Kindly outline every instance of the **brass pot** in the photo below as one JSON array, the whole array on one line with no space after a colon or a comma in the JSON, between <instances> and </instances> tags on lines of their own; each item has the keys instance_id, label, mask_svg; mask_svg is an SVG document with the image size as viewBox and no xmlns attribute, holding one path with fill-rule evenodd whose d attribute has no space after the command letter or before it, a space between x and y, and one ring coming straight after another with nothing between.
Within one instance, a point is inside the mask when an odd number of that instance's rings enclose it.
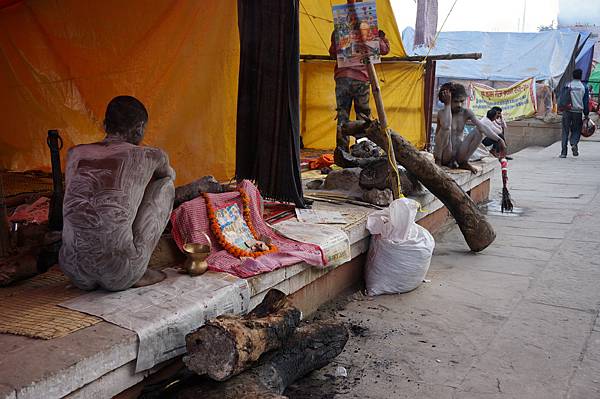
<instances>
[{"instance_id":1,"label":"brass pot","mask_svg":"<svg viewBox=\"0 0 600 399\"><path fill-rule=\"evenodd\" d=\"M206 272L208 268L208 263L207 265L206 259L210 254L211 247L209 245L194 243L187 243L183 245L183 250L187 253L187 257L184 266L186 272L192 276L200 275Z\"/></svg>"}]
</instances>

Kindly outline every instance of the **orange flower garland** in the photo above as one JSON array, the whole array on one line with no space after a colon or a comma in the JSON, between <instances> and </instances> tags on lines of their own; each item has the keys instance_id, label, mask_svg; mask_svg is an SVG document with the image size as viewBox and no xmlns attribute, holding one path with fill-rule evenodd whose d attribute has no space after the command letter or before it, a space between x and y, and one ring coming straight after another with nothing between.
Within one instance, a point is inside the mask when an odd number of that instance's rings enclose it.
<instances>
[{"instance_id":1,"label":"orange flower garland","mask_svg":"<svg viewBox=\"0 0 600 399\"><path fill-rule=\"evenodd\" d=\"M263 251L255 251L244 250L228 242L221 230L221 228L216 218L214 208L207 194L203 193L203 197L206 203L209 222L211 230L216 237L220 245L229 253L236 257L250 257L254 258L277 251L277 247L271 243L269 246L269 250ZM240 194L243 207L243 218L253 236L257 240L259 240L259 236L252 223L249 205L250 201L248 194L243 189L239 189Z\"/></svg>"}]
</instances>

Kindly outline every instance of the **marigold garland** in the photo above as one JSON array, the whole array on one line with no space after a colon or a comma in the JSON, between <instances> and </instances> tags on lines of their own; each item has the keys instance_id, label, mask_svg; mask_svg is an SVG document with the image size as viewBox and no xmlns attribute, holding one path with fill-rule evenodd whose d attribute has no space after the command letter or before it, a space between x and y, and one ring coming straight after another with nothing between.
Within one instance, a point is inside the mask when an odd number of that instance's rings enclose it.
<instances>
[{"instance_id":1,"label":"marigold garland","mask_svg":"<svg viewBox=\"0 0 600 399\"><path fill-rule=\"evenodd\" d=\"M214 208L207 193L202 193L203 197L206 203L209 222L211 230L216 237L219 244L229 253L236 257L250 257L254 258L277 251L277 247L273 244L269 244L269 250L263 251L256 251L244 250L228 242L226 237L222 232L221 228L216 218ZM243 218L253 236L257 240L259 240L259 236L252 223L250 209L249 205L250 201L248 194L241 188L237 191L239 191L242 203Z\"/></svg>"}]
</instances>

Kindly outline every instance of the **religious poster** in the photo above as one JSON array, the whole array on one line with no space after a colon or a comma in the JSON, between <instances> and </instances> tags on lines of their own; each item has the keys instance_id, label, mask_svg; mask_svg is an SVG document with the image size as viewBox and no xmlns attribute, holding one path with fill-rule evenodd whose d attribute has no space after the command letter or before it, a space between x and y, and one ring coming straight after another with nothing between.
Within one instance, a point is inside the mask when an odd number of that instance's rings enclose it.
<instances>
[{"instance_id":1,"label":"religious poster","mask_svg":"<svg viewBox=\"0 0 600 399\"><path fill-rule=\"evenodd\" d=\"M377 24L376 5L375 1L368 1L350 4L335 5L332 7L335 33L335 38L338 67L344 67L355 66L365 64L369 61L374 64L380 62L380 50L378 37L379 33Z\"/></svg>"},{"instance_id":2,"label":"religious poster","mask_svg":"<svg viewBox=\"0 0 600 399\"><path fill-rule=\"evenodd\" d=\"M522 81L518 82L507 88L495 89L485 85L474 83L470 86L470 90L471 94L467 100L467 107L471 109L477 117L481 118L485 116L488 110L495 106L502 108L503 119L507 122L523 117L534 115L537 109L536 98L536 86L534 78L529 78Z\"/></svg>"},{"instance_id":3,"label":"religious poster","mask_svg":"<svg viewBox=\"0 0 600 399\"><path fill-rule=\"evenodd\" d=\"M257 242L244 219L241 210L237 204L233 204L220 209L215 210L215 216L223 235L229 243L243 250L248 250Z\"/></svg>"}]
</instances>

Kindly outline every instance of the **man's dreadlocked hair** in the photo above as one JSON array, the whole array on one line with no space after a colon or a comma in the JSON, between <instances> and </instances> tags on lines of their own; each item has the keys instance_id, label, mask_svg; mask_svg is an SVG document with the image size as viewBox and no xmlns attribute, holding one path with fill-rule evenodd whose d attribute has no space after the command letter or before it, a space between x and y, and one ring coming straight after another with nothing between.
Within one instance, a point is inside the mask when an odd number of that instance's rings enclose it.
<instances>
[{"instance_id":1,"label":"man's dreadlocked hair","mask_svg":"<svg viewBox=\"0 0 600 399\"><path fill-rule=\"evenodd\" d=\"M447 82L442 85L439 90L438 96L441 102L441 98L440 95L443 90L449 90L451 94L452 98L464 97L466 98L467 97L467 93L465 88L462 84L450 82Z\"/></svg>"}]
</instances>

